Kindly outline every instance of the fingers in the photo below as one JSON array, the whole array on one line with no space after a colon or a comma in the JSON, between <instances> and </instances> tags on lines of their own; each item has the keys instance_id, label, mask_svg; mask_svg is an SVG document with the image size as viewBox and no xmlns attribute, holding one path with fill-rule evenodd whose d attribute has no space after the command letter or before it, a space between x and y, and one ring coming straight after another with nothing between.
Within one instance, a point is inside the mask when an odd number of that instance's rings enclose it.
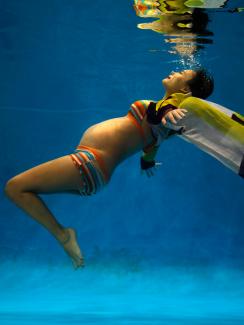
<instances>
[{"instance_id":1,"label":"fingers","mask_svg":"<svg viewBox=\"0 0 244 325\"><path fill-rule=\"evenodd\" d=\"M183 112L187 112L187 110L182 108L177 109Z\"/></svg>"},{"instance_id":2,"label":"fingers","mask_svg":"<svg viewBox=\"0 0 244 325\"><path fill-rule=\"evenodd\" d=\"M177 123L172 112L168 112L170 113L166 114L166 118L168 118L172 123L176 124Z\"/></svg>"},{"instance_id":3,"label":"fingers","mask_svg":"<svg viewBox=\"0 0 244 325\"><path fill-rule=\"evenodd\" d=\"M175 118L180 119L184 116L186 115L182 112L177 112L177 110L175 111L173 111L172 114Z\"/></svg>"},{"instance_id":4,"label":"fingers","mask_svg":"<svg viewBox=\"0 0 244 325\"><path fill-rule=\"evenodd\" d=\"M161 118L163 119L161 120L163 125L166 125L167 122L165 118Z\"/></svg>"},{"instance_id":5,"label":"fingers","mask_svg":"<svg viewBox=\"0 0 244 325\"><path fill-rule=\"evenodd\" d=\"M182 117L184 117L186 115L183 111L179 109L180 110L176 110L176 113Z\"/></svg>"},{"instance_id":6,"label":"fingers","mask_svg":"<svg viewBox=\"0 0 244 325\"><path fill-rule=\"evenodd\" d=\"M146 169L148 170L141 170L141 172L142 176L145 172L147 176L150 177L154 175L152 170L150 169Z\"/></svg>"},{"instance_id":7,"label":"fingers","mask_svg":"<svg viewBox=\"0 0 244 325\"><path fill-rule=\"evenodd\" d=\"M157 168L161 165L163 164L160 162L156 163L155 162L155 166L151 168L149 168L146 170L141 170L141 175L143 175L146 171L146 175L149 177L155 176L154 175L154 174Z\"/></svg>"},{"instance_id":8,"label":"fingers","mask_svg":"<svg viewBox=\"0 0 244 325\"><path fill-rule=\"evenodd\" d=\"M148 170L147 171L147 175L148 177L152 177L153 175L152 171Z\"/></svg>"},{"instance_id":9,"label":"fingers","mask_svg":"<svg viewBox=\"0 0 244 325\"><path fill-rule=\"evenodd\" d=\"M174 110L173 110L167 113L165 117L162 120L163 125L165 125L167 123L166 119L167 119L171 120L169 121L175 124L179 121L177 120L183 119L181 118L185 117L185 113L183 113L188 111L184 109L176 109Z\"/></svg>"}]
</instances>

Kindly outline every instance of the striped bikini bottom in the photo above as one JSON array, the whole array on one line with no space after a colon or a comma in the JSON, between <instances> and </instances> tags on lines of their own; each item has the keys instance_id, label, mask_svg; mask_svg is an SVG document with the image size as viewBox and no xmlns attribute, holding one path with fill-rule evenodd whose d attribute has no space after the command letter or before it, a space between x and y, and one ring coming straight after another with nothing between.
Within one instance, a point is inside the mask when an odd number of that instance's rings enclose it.
<instances>
[{"instance_id":1,"label":"striped bikini bottom","mask_svg":"<svg viewBox=\"0 0 244 325\"><path fill-rule=\"evenodd\" d=\"M94 194L101 190L109 181L108 173L107 173L104 162L97 150L93 148L85 146L79 145L76 149L73 154L69 154L78 170L79 169L83 183L82 188L78 190L82 196L85 196Z\"/></svg>"}]
</instances>

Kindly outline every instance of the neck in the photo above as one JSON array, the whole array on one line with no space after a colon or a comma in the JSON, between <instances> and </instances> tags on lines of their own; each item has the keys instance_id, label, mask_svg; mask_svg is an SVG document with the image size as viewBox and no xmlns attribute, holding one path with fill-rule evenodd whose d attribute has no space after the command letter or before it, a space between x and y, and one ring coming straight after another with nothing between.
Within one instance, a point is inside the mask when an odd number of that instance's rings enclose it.
<instances>
[{"instance_id":1,"label":"neck","mask_svg":"<svg viewBox=\"0 0 244 325\"><path fill-rule=\"evenodd\" d=\"M174 93L175 92L166 91L164 96L163 99L165 99Z\"/></svg>"},{"instance_id":2,"label":"neck","mask_svg":"<svg viewBox=\"0 0 244 325\"><path fill-rule=\"evenodd\" d=\"M164 99L175 93L181 93L185 95L188 95L186 94L190 95L191 93L190 92L188 93L183 92L179 90L180 91L166 91L164 96L163 99Z\"/></svg>"},{"instance_id":3,"label":"neck","mask_svg":"<svg viewBox=\"0 0 244 325\"><path fill-rule=\"evenodd\" d=\"M163 98L166 98L168 97L173 93L169 92L166 91Z\"/></svg>"}]
</instances>

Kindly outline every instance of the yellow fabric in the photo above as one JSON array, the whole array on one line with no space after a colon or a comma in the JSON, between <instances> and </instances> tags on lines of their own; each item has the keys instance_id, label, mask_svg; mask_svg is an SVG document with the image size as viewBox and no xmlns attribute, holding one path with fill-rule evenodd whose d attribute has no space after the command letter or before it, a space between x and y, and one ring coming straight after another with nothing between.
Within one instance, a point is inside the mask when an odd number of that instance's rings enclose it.
<instances>
[{"instance_id":1,"label":"yellow fabric","mask_svg":"<svg viewBox=\"0 0 244 325\"><path fill-rule=\"evenodd\" d=\"M204 1L202 0L187 0L186 2L185 0L185 5L188 7L193 7L193 8L195 7L204 6Z\"/></svg>"},{"instance_id":2,"label":"yellow fabric","mask_svg":"<svg viewBox=\"0 0 244 325\"><path fill-rule=\"evenodd\" d=\"M178 107L186 109L190 112L190 111L223 134L237 141L242 144L244 144L244 127L227 115L220 111L216 109L211 105L204 101L198 98L194 97L189 97L182 102ZM240 116L242 115L236 114Z\"/></svg>"},{"instance_id":3,"label":"yellow fabric","mask_svg":"<svg viewBox=\"0 0 244 325\"><path fill-rule=\"evenodd\" d=\"M244 121L244 116L236 112L235 111L235 115L241 120L242 120L243 123Z\"/></svg>"},{"instance_id":4,"label":"yellow fabric","mask_svg":"<svg viewBox=\"0 0 244 325\"><path fill-rule=\"evenodd\" d=\"M146 151L143 148L145 160L152 161L156 155L157 151L161 142L168 138L165 130L179 131L183 128L183 132L179 134L182 139L191 143L216 159L236 173L243 177L244 173L243 169L244 157L244 127L240 121L244 121L244 116L216 103L190 96L176 93L170 99L164 98L158 103L164 105L170 104L179 108L183 108L188 111L183 118L176 124L167 121L166 127L162 123L159 125L151 125L152 132L157 138L156 142L152 143ZM241 120L239 121L234 121L233 114Z\"/></svg>"},{"instance_id":5,"label":"yellow fabric","mask_svg":"<svg viewBox=\"0 0 244 325\"><path fill-rule=\"evenodd\" d=\"M192 23L184 24L186 23L177 23L177 26L181 28L192 28L193 24L192 26Z\"/></svg>"},{"instance_id":6,"label":"yellow fabric","mask_svg":"<svg viewBox=\"0 0 244 325\"><path fill-rule=\"evenodd\" d=\"M180 14L191 13L192 11L192 9L186 6L185 3L186 0L159 0L160 5L159 8L161 12L168 14Z\"/></svg>"},{"instance_id":7,"label":"yellow fabric","mask_svg":"<svg viewBox=\"0 0 244 325\"><path fill-rule=\"evenodd\" d=\"M178 108L178 107L182 101L189 97L189 94L179 93L175 93L167 97L170 99L164 98L157 102L156 107L156 111L158 111L160 107L164 107L170 104Z\"/></svg>"}]
</instances>

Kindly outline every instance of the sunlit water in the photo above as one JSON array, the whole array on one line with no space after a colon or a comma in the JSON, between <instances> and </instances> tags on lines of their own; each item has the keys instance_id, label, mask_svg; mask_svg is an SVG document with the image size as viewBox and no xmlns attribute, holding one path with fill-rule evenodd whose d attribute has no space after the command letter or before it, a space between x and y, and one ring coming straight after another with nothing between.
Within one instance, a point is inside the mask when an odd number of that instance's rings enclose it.
<instances>
[{"instance_id":1,"label":"sunlit water","mask_svg":"<svg viewBox=\"0 0 244 325\"><path fill-rule=\"evenodd\" d=\"M243 306L243 272L231 269L208 267L167 267L156 269L147 265L133 272L118 265L92 265L81 272L71 272L67 265L46 266L38 267L26 264L19 271L10 269L14 264L6 262L4 266L4 293L1 291L1 319L6 323L12 324L16 321L21 324L34 322L38 324L49 322L53 324L75 324L79 322L84 322L88 324L99 322L111 324L168 324L200 324L242 324L244 315Z\"/></svg>"}]
</instances>

